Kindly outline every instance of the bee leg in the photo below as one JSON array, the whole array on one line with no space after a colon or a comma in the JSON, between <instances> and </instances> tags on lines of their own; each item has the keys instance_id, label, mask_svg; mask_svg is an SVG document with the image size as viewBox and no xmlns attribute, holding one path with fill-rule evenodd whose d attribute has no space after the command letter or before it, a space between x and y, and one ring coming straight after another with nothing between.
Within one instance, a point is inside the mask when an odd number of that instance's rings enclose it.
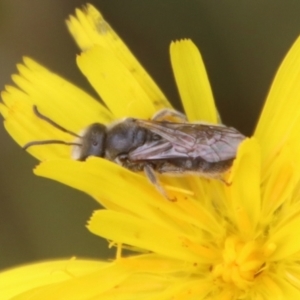
<instances>
[{"instance_id":1,"label":"bee leg","mask_svg":"<svg viewBox=\"0 0 300 300\"><path fill-rule=\"evenodd\" d=\"M176 202L176 198L171 198L169 197L164 189L159 182L153 169L151 166L146 164L144 167L144 171L146 175L149 180L163 196L167 199L174 202L175 200Z\"/></svg>"},{"instance_id":2,"label":"bee leg","mask_svg":"<svg viewBox=\"0 0 300 300\"><path fill-rule=\"evenodd\" d=\"M169 119L175 119L179 121L184 123L187 122L187 117L182 113L175 110L168 108L164 108L166 109L163 109L154 114L151 120L156 121L165 121Z\"/></svg>"}]
</instances>

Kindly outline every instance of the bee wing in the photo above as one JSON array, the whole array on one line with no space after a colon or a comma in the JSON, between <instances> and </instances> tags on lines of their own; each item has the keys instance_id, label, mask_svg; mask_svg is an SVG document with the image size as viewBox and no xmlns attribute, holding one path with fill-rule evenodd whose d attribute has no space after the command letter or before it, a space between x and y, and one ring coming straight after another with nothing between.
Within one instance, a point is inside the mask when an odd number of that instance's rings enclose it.
<instances>
[{"instance_id":1,"label":"bee wing","mask_svg":"<svg viewBox=\"0 0 300 300\"><path fill-rule=\"evenodd\" d=\"M161 140L153 142L148 142L141 146L130 152L128 156L131 161L140 161L153 160L168 159L184 157L189 157L183 152L177 152L175 147L174 147L172 143L164 139L161 139Z\"/></svg>"},{"instance_id":2,"label":"bee wing","mask_svg":"<svg viewBox=\"0 0 300 300\"><path fill-rule=\"evenodd\" d=\"M138 124L143 127L162 137L160 140L146 143L142 146L130 153L130 158L134 160L146 159L150 160L159 159L182 158L196 158L200 157L209 162L218 162L234 158L239 145L246 137L233 128L220 125L211 125L196 123L181 123L161 122L137 120Z\"/></svg>"}]
</instances>

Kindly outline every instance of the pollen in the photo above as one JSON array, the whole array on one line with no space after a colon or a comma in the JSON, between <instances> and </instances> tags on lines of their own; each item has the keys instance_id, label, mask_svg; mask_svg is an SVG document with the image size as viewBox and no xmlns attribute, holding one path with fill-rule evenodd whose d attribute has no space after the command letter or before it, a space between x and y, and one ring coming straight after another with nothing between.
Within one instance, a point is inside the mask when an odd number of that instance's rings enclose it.
<instances>
[{"instance_id":1,"label":"pollen","mask_svg":"<svg viewBox=\"0 0 300 300\"><path fill-rule=\"evenodd\" d=\"M236 237L232 236L233 237L227 237L224 243L224 247L222 250L222 260L213 266L212 271L213 278L220 284L233 284L237 288L243 290L250 288L256 279L266 268L266 258L262 245L256 241L243 241Z\"/></svg>"}]
</instances>

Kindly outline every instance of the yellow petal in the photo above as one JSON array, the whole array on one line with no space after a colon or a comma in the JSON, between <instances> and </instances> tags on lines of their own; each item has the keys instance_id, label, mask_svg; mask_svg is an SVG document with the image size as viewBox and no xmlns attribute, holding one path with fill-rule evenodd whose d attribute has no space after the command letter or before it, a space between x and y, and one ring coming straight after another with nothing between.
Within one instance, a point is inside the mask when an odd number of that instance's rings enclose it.
<instances>
[{"instance_id":1,"label":"yellow petal","mask_svg":"<svg viewBox=\"0 0 300 300\"><path fill-rule=\"evenodd\" d=\"M150 220L158 225L175 230L190 240L202 239L202 229L220 234L222 227L215 221L210 213L195 203L195 200L190 199L181 195L175 196L179 199L175 202L165 199L154 187L148 180L139 174L130 171L104 159L92 157L85 162L81 162L69 160L46 161L39 165L34 171L35 174L56 180L82 191L92 196L99 202L107 208L128 213L145 219ZM187 209L183 209L184 203L191 201L191 203L187 205ZM188 212L193 209L194 213L186 213Z\"/></svg>"},{"instance_id":2,"label":"yellow petal","mask_svg":"<svg viewBox=\"0 0 300 300\"><path fill-rule=\"evenodd\" d=\"M204 279L205 280L190 280L186 282L183 278L180 282L175 282L169 285L166 290L162 292L157 296L152 297L151 300L163 300L168 299L177 300L200 299L205 299L209 293L213 293L212 289L213 289L212 283L208 280Z\"/></svg>"},{"instance_id":3,"label":"yellow petal","mask_svg":"<svg viewBox=\"0 0 300 300\"><path fill-rule=\"evenodd\" d=\"M139 202L141 202L144 207L141 213L148 207L144 203L158 203L162 200L167 202L153 187L147 180L140 175L129 171L116 164L101 158L92 157L84 162L69 160L54 160L41 163L34 171L35 175L44 176L59 181L81 190L96 198L102 204L115 207L126 209L126 211L133 209L134 212L142 209ZM137 205L138 209L133 208Z\"/></svg>"},{"instance_id":4,"label":"yellow petal","mask_svg":"<svg viewBox=\"0 0 300 300\"><path fill-rule=\"evenodd\" d=\"M286 269L284 273L284 278L295 287L299 290L300 290L300 269L298 264L290 264ZM297 260L294 261L298 261L298 258Z\"/></svg>"},{"instance_id":5,"label":"yellow petal","mask_svg":"<svg viewBox=\"0 0 300 300\"><path fill-rule=\"evenodd\" d=\"M286 217L282 219L279 223L275 228L271 228L270 233L270 237L267 243L271 243L276 245L276 249L270 259L273 260L278 260L285 259L294 254L300 252L300 238L299 240L300 232L300 207L290 207L290 210Z\"/></svg>"},{"instance_id":6,"label":"yellow petal","mask_svg":"<svg viewBox=\"0 0 300 300\"><path fill-rule=\"evenodd\" d=\"M159 274L169 274L173 273L175 274L183 270L190 271L195 270L195 266L193 263L189 263L185 261L175 259L161 255L153 254L155 253L146 254L138 255L123 257L117 259L117 263L121 265L125 266L129 269L133 269L140 272L145 272L149 273L151 272ZM206 271L205 267L202 271Z\"/></svg>"},{"instance_id":7,"label":"yellow petal","mask_svg":"<svg viewBox=\"0 0 300 300\"><path fill-rule=\"evenodd\" d=\"M158 276L151 274L144 273L140 274L139 273L131 276L126 280L120 284L106 292L102 294L96 299L107 300L120 300L143 299L157 299L154 297L158 294L160 295L162 290L169 286L174 282L173 278L169 278L169 276ZM176 282L178 283L178 279Z\"/></svg>"},{"instance_id":8,"label":"yellow petal","mask_svg":"<svg viewBox=\"0 0 300 300\"><path fill-rule=\"evenodd\" d=\"M93 98L72 84L28 58L24 58L24 64L18 66L20 74L12 76L18 87L7 86L5 91L1 94L4 105L1 103L1 112L5 118L4 124L7 130L20 146L24 146L27 142L42 140L60 140L70 142L74 141L74 136L64 133L36 115L33 110L33 106L36 105L40 113L44 115L65 128L77 134L85 127L94 122L109 122L112 118L111 114ZM42 146L31 147L28 151L37 158L41 160L55 158L70 157L71 150L70 146L60 145L48 145Z\"/></svg>"},{"instance_id":9,"label":"yellow petal","mask_svg":"<svg viewBox=\"0 0 300 300\"><path fill-rule=\"evenodd\" d=\"M266 296L267 297L263 299L289 299L287 300L299 299L300 295L300 291L287 281L283 278L282 274L278 274L274 275L272 273L272 276L265 276L265 278L262 278L262 283L264 283L260 285L260 289L262 293L262 294Z\"/></svg>"},{"instance_id":10,"label":"yellow petal","mask_svg":"<svg viewBox=\"0 0 300 300\"><path fill-rule=\"evenodd\" d=\"M67 281L75 277L79 277L96 271L108 265L98 261L70 259L72 260L67 260L51 261L33 264L10 269L11 270L4 271L0 273L0 281L1 299L9 299L22 293L45 285L58 283Z\"/></svg>"},{"instance_id":11,"label":"yellow petal","mask_svg":"<svg viewBox=\"0 0 300 300\"><path fill-rule=\"evenodd\" d=\"M78 57L77 62L79 67L91 84L96 90L112 112L116 118L129 117L150 118L155 112L155 108L152 101L141 86L135 77L135 70L131 70L125 67L119 59L106 49L100 46L94 46L93 48L83 53Z\"/></svg>"},{"instance_id":12,"label":"yellow petal","mask_svg":"<svg viewBox=\"0 0 300 300\"><path fill-rule=\"evenodd\" d=\"M291 148L297 147L297 149L300 149L299 133L300 123L300 91L299 87L300 77L300 38L298 38L286 56L279 69L274 80L258 124L255 132L255 136L261 145L262 153L262 160L264 163L264 170L267 171L269 167L282 147L289 142L291 143ZM291 135L299 138L294 138L291 142Z\"/></svg>"},{"instance_id":13,"label":"yellow petal","mask_svg":"<svg viewBox=\"0 0 300 300\"><path fill-rule=\"evenodd\" d=\"M122 300L137 299L165 299L171 297L175 299L183 299L189 295L198 296L206 294L212 290L208 280L201 280L190 279L188 275L184 279L179 274L195 268L194 263L189 263L186 261L170 259L170 258L149 254L151 255L144 255L122 258L112 263L104 263L96 261L79 260L57 261L35 264L13 269L0 274L1 299L27 300L38 300L42 299L49 300L56 299L60 300L75 299L94 299L113 300L117 299Z\"/></svg>"},{"instance_id":14,"label":"yellow petal","mask_svg":"<svg viewBox=\"0 0 300 300\"><path fill-rule=\"evenodd\" d=\"M228 189L231 203L233 216L235 218L240 231L244 237L254 238L254 231L257 225L259 218L261 206L260 191L260 174L261 170L260 161L260 150L256 140L252 137L251 139L247 139L240 145L237 156L232 169L232 176L229 183L230 185Z\"/></svg>"},{"instance_id":15,"label":"yellow petal","mask_svg":"<svg viewBox=\"0 0 300 300\"><path fill-rule=\"evenodd\" d=\"M36 104L38 108L46 112L49 117L53 116L55 122L59 123L63 123L66 119L72 128L77 125L77 131L94 122L101 122L106 123L113 119L108 111L108 110L88 94L66 80L45 68L31 59L24 57L24 65L18 65L19 75L14 75L13 79L17 86L29 96L28 99L32 104ZM17 99L17 96L12 93L10 97Z\"/></svg>"},{"instance_id":16,"label":"yellow petal","mask_svg":"<svg viewBox=\"0 0 300 300\"><path fill-rule=\"evenodd\" d=\"M122 243L130 245L173 258L180 259L191 262L197 261L201 258L189 251L183 242L182 238L173 231L146 220L123 213L106 210L99 210L94 213L89 223L88 227L91 232L118 243Z\"/></svg>"},{"instance_id":17,"label":"yellow petal","mask_svg":"<svg viewBox=\"0 0 300 300\"><path fill-rule=\"evenodd\" d=\"M272 171L262 190L263 191L262 202L262 217L263 223L268 224L274 216L276 210L283 205L289 209L290 209L290 205L294 198L292 197L295 187L299 181L299 175L296 171L293 156L290 151L289 147L284 147L280 152L273 163Z\"/></svg>"},{"instance_id":18,"label":"yellow petal","mask_svg":"<svg viewBox=\"0 0 300 300\"><path fill-rule=\"evenodd\" d=\"M29 142L43 140L56 139L69 142L74 140L74 137L70 135L58 130L39 118L34 114L32 105L26 101L22 101L22 98L27 98L29 97L23 93L23 97L18 98L13 105L8 108L2 105L1 108L1 112L5 110L6 118L4 122L4 126L8 132L18 144L22 147ZM71 154L71 148L64 145L49 145L30 147L27 151L38 159L42 160L54 158L69 158ZM5 94L2 98L6 98Z\"/></svg>"},{"instance_id":19,"label":"yellow petal","mask_svg":"<svg viewBox=\"0 0 300 300\"><path fill-rule=\"evenodd\" d=\"M71 16L67 22L69 30L82 50L86 50L91 48L95 45L99 45L106 49L122 63L125 68L133 74L135 79L154 104L155 110L159 110L166 107L171 107L168 101L164 95L153 80L147 73L128 48L112 28L104 19L98 10L92 5L88 4L83 10L76 9L76 16Z\"/></svg>"},{"instance_id":20,"label":"yellow petal","mask_svg":"<svg viewBox=\"0 0 300 300\"><path fill-rule=\"evenodd\" d=\"M172 66L177 85L186 114L188 117L189 121L204 121L212 123L218 123L218 113L215 104L209 81L201 55L197 48L191 40L181 40L171 44L170 50Z\"/></svg>"}]
</instances>

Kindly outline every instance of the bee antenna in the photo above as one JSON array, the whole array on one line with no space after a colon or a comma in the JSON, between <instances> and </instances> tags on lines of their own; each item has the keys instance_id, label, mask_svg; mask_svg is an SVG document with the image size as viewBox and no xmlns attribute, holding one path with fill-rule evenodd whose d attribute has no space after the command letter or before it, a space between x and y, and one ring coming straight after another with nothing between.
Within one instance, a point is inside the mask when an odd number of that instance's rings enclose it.
<instances>
[{"instance_id":1,"label":"bee antenna","mask_svg":"<svg viewBox=\"0 0 300 300\"><path fill-rule=\"evenodd\" d=\"M80 138L80 136L75 133L71 131L66 129L49 118L39 112L36 105L34 105L33 108L34 114L39 118L47 122L53 126L54 127L58 129L63 132L65 132L76 137ZM56 141L53 143L66 144L65 142L61 141L60 142ZM30 144L29 142L28 144ZM46 142L45 144L47 144Z\"/></svg>"},{"instance_id":2,"label":"bee antenna","mask_svg":"<svg viewBox=\"0 0 300 300\"><path fill-rule=\"evenodd\" d=\"M29 142L22 147L25 150L32 146L42 145L51 144L61 144L71 146L82 146L82 144L73 142L67 142L60 140L43 140L41 141L35 141Z\"/></svg>"}]
</instances>

